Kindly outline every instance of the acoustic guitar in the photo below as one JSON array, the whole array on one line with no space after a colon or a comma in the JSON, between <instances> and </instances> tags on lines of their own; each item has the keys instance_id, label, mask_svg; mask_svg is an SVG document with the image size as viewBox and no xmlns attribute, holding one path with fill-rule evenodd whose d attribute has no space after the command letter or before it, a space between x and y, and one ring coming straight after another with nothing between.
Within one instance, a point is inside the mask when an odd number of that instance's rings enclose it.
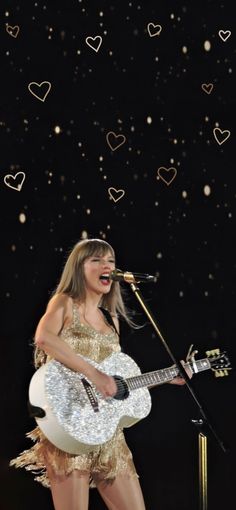
<instances>
[{"instance_id":1,"label":"acoustic guitar","mask_svg":"<svg viewBox=\"0 0 236 510\"><path fill-rule=\"evenodd\" d=\"M115 378L118 390L114 397L106 399L98 392L93 384L82 374L71 370L56 360L51 360L39 368L34 374L30 382L29 391L29 399L31 414L46 437L58 448L68 453L79 454L92 451L97 445L101 445L112 438L118 426L122 428L131 426L148 415L151 409L151 399L149 388L168 382L178 375L178 369L174 366L146 373L141 373L140 369L131 357L123 353L114 353L99 364L87 358L84 358L101 371ZM217 376L227 375L230 364L229 360L225 352L220 353L218 348L213 351L206 351L207 357L199 360L192 359L184 365L195 373L212 369Z\"/></svg>"}]
</instances>

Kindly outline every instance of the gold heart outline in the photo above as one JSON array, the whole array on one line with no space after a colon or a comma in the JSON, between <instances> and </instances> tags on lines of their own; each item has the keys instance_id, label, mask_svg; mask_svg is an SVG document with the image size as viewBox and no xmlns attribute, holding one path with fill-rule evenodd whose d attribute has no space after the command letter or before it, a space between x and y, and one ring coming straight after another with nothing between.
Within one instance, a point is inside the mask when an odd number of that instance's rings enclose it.
<instances>
[{"instance_id":1,"label":"gold heart outline","mask_svg":"<svg viewBox=\"0 0 236 510\"><path fill-rule=\"evenodd\" d=\"M102 43L102 38L101 36L97 36L93 37L92 36L88 36L86 39L86 41L87 45L93 49L94 51L98 52L99 49ZM99 43L97 48L92 45L89 41L91 39L94 43L96 39L99 39Z\"/></svg>"},{"instance_id":2,"label":"gold heart outline","mask_svg":"<svg viewBox=\"0 0 236 510\"><path fill-rule=\"evenodd\" d=\"M214 136L218 144L221 145L230 137L231 133L229 130L222 130L219 128L214 128L213 131ZM224 135L224 133L227 133L226 137L221 141L218 140L217 135L217 134L219 131L221 135Z\"/></svg>"},{"instance_id":3,"label":"gold heart outline","mask_svg":"<svg viewBox=\"0 0 236 510\"><path fill-rule=\"evenodd\" d=\"M38 99L43 102L44 102L47 96L51 89L51 83L48 81L44 81L39 84L36 82L30 82L28 86L28 88L31 94L35 96ZM44 84L48 84L48 89L45 94L43 98L42 98L30 89L31 84L32 85L38 85L36 86L40 87Z\"/></svg>"},{"instance_id":4,"label":"gold heart outline","mask_svg":"<svg viewBox=\"0 0 236 510\"><path fill-rule=\"evenodd\" d=\"M168 168L168 169L164 167L159 167L157 173L160 179L161 179L169 186L171 183L175 178L177 174L177 172L176 168L172 167ZM164 170L168 172L171 170L174 170L174 174L170 181L166 181L166 180L161 174L161 170Z\"/></svg>"},{"instance_id":5,"label":"gold heart outline","mask_svg":"<svg viewBox=\"0 0 236 510\"><path fill-rule=\"evenodd\" d=\"M159 36L162 30L162 26L158 24L156 26L154 23L150 22L149 24L148 22L147 29L150 37L152 37ZM154 28L154 29L158 27L160 29L157 32L153 33L151 32L150 28Z\"/></svg>"},{"instance_id":6,"label":"gold heart outline","mask_svg":"<svg viewBox=\"0 0 236 510\"><path fill-rule=\"evenodd\" d=\"M119 190L116 189L112 187L109 187L108 190L109 195L112 200L116 203L118 201L125 195L125 191L121 189ZM119 196L119 197L115 199L112 193L112 191L117 192L115 193L120 193L121 191L121 196Z\"/></svg>"},{"instance_id":7,"label":"gold heart outline","mask_svg":"<svg viewBox=\"0 0 236 510\"><path fill-rule=\"evenodd\" d=\"M223 31L225 30L220 30L219 29L218 34L222 40L223 42L227 42L226 41L231 35L231 31L229 30Z\"/></svg>"},{"instance_id":8,"label":"gold heart outline","mask_svg":"<svg viewBox=\"0 0 236 510\"><path fill-rule=\"evenodd\" d=\"M17 172L14 176L10 174L5 175L4 178L4 182L6 185L7 186L17 191L21 191L23 183L25 179L25 173L23 172ZM22 174L22 180L20 184L16 187L13 186L6 182L6 179L9 178L13 178L15 180L19 174Z\"/></svg>"},{"instance_id":9,"label":"gold heart outline","mask_svg":"<svg viewBox=\"0 0 236 510\"><path fill-rule=\"evenodd\" d=\"M18 36L20 29L21 28L17 25L13 27L7 24L6 25L6 30L8 34L15 38ZM15 31L13 30L16 29L16 34L15 34L10 31Z\"/></svg>"},{"instance_id":10,"label":"gold heart outline","mask_svg":"<svg viewBox=\"0 0 236 510\"><path fill-rule=\"evenodd\" d=\"M214 85L211 83L205 84L207 83L203 83L201 86L202 90L208 94L210 94L212 92ZM211 90L208 90L209 89Z\"/></svg>"},{"instance_id":11,"label":"gold heart outline","mask_svg":"<svg viewBox=\"0 0 236 510\"><path fill-rule=\"evenodd\" d=\"M125 135L121 134L116 135L113 131L109 132L108 132L106 136L106 140L108 144L112 151L115 151L117 149L126 142L126 138ZM115 138L122 137L123 139L121 143L120 141L120 145L119 143L114 149L110 143L109 139L109 135L114 135Z\"/></svg>"}]
</instances>

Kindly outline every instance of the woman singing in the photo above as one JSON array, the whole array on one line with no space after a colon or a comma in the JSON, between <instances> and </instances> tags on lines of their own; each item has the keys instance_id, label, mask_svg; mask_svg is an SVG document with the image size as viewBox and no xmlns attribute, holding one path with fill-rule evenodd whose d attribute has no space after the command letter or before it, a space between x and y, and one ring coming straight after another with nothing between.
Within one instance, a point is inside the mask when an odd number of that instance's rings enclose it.
<instances>
[{"instance_id":1,"label":"woman singing","mask_svg":"<svg viewBox=\"0 0 236 510\"><path fill-rule=\"evenodd\" d=\"M53 358L72 370L83 374L92 382L104 398L115 396L117 389L116 382L112 377L100 371L82 357L83 356L99 363L112 354L120 351L118 315L124 318L132 328L133 324L123 304L119 283L105 278L115 267L115 255L112 247L105 240L95 239L86 239L77 243L68 257L57 288L49 302L45 313L40 320L35 333L35 368ZM38 472L36 479L45 486L50 487L55 510L88 510L89 498L89 487L96 487L109 510L145 510L145 504L130 450L127 445L122 430L118 427L114 435L108 442L96 447L93 452L78 455L70 454L59 449L50 442L38 427L27 435L35 441L34 445L11 461L11 465ZM172 381L177 384L184 384L183 378L176 378ZM109 321L104 310L109 312Z\"/></svg>"}]
</instances>

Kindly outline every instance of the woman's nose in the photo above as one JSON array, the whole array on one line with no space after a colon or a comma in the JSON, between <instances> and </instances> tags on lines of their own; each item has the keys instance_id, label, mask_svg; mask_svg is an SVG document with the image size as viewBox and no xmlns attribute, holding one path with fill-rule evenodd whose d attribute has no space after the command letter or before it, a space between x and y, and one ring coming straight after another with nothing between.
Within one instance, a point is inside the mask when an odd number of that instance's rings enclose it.
<instances>
[{"instance_id":1,"label":"woman's nose","mask_svg":"<svg viewBox=\"0 0 236 510\"><path fill-rule=\"evenodd\" d=\"M114 264L113 262L104 260L102 262L102 267L105 269L109 269L113 268Z\"/></svg>"}]
</instances>

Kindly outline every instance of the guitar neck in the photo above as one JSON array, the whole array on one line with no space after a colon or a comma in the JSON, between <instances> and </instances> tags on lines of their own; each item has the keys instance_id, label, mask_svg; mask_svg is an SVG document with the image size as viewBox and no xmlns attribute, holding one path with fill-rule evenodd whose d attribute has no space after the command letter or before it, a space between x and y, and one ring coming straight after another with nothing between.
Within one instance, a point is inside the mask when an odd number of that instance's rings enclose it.
<instances>
[{"instance_id":1,"label":"guitar neck","mask_svg":"<svg viewBox=\"0 0 236 510\"><path fill-rule=\"evenodd\" d=\"M175 377L179 375L179 369L175 366L167 368L131 377L126 379L129 390L133 390L139 388L146 387L155 386L166 383L170 381ZM189 362L184 365L184 368L188 368L194 373L195 373L207 370L211 368L211 364L207 357L203 359Z\"/></svg>"}]
</instances>

